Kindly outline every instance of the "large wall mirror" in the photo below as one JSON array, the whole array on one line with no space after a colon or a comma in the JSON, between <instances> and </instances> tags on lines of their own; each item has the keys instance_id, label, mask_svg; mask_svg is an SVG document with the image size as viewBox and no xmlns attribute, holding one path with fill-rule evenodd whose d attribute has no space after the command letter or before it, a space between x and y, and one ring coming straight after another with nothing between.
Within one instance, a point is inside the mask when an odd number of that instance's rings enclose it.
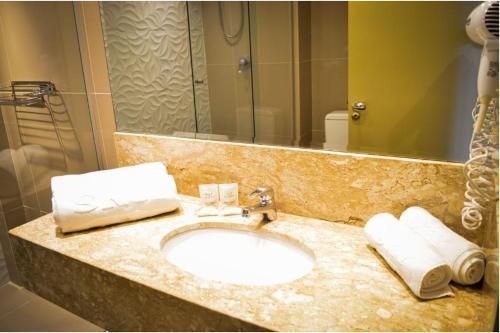
<instances>
[{"instance_id":1,"label":"large wall mirror","mask_svg":"<svg viewBox=\"0 0 500 333\"><path fill-rule=\"evenodd\" d=\"M471 110L475 103L477 70L481 49L467 38L464 27L466 18L477 2L205 2L101 2L101 13L117 129L126 132L159 134L233 141L457 161L466 161L472 128Z\"/></svg>"}]
</instances>

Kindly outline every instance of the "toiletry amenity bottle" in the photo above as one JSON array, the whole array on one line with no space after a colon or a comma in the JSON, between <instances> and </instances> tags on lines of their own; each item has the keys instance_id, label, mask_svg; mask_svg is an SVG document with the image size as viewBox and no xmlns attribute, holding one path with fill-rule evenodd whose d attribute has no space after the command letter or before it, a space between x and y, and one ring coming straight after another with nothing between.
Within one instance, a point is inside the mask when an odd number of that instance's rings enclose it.
<instances>
[{"instance_id":1,"label":"toiletry amenity bottle","mask_svg":"<svg viewBox=\"0 0 500 333\"><path fill-rule=\"evenodd\" d=\"M238 183L231 183L229 184L220 184L219 187L220 205L219 203L220 215L241 215L241 208L238 207Z\"/></svg>"},{"instance_id":2,"label":"toiletry amenity bottle","mask_svg":"<svg viewBox=\"0 0 500 333\"><path fill-rule=\"evenodd\" d=\"M216 184L200 184L199 189L200 197L202 205L197 212L197 216L214 216L218 214L219 190L219 186Z\"/></svg>"}]
</instances>

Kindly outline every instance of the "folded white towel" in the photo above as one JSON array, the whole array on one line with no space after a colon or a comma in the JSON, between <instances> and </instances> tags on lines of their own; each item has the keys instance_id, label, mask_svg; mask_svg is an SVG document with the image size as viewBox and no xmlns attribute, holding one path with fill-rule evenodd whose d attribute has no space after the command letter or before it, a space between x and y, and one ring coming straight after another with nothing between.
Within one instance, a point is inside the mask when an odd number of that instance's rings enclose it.
<instances>
[{"instance_id":1,"label":"folded white towel","mask_svg":"<svg viewBox=\"0 0 500 333\"><path fill-rule=\"evenodd\" d=\"M163 164L158 162L88 173L80 175L70 175L54 177L51 179L53 215L56 223L64 233L139 219L176 210L180 205L175 182L172 176L168 175Z\"/></svg>"},{"instance_id":2,"label":"folded white towel","mask_svg":"<svg viewBox=\"0 0 500 333\"><path fill-rule=\"evenodd\" d=\"M425 209L418 207L410 207L404 211L399 220L414 232L418 234L428 242L438 254L442 256L450 266L453 272L453 281L466 285L477 283L482 278L485 268L484 253L480 247L455 233Z\"/></svg>"},{"instance_id":3,"label":"folded white towel","mask_svg":"<svg viewBox=\"0 0 500 333\"><path fill-rule=\"evenodd\" d=\"M444 296L452 296L453 294L448 285L451 279L452 273L450 268L444 260L419 236L414 233L397 220L393 215L386 213L374 215L364 227L365 234L369 242L387 262L391 268L395 270L417 296L424 299L438 298Z\"/></svg>"}]
</instances>

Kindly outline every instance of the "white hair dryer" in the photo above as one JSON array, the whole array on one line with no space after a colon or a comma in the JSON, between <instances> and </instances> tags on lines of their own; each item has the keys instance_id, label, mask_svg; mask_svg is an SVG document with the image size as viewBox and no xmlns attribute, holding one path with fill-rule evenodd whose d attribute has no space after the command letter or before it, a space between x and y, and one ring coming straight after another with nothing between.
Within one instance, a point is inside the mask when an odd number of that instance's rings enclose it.
<instances>
[{"instance_id":1,"label":"white hair dryer","mask_svg":"<svg viewBox=\"0 0 500 333\"><path fill-rule=\"evenodd\" d=\"M474 9L469 16L466 22L466 31L469 37L475 42L483 46L478 75L478 100L480 107L478 118L474 127L474 133L478 133L481 129L483 123L486 110L491 100L495 95L499 85L499 29L499 1L485 1Z\"/></svg>"},{"instance_id":2,"label":"white hair dryer","mask_svg":"<svg viewBox=\"0 0 500 333\"><path fill-rule=\"evenodd\" d=\"M466 22L466 32L473 41L483 46L478 76L478 98L472 112L472 117L474 121L474 128L469 149L469 159L465 164L466 190L464 204L462 211L462 224L466 229L474 230L480 227L484 219L489 215L494 204L498 199L498 193L496 189L498 178L498 163L499 159L498 148L499 144L498 135L498 104L497 91L499 84L499 64L498 59L499 51L499 1L486 1L475 8L469 16Z\"/></svg>"}]
</instances>

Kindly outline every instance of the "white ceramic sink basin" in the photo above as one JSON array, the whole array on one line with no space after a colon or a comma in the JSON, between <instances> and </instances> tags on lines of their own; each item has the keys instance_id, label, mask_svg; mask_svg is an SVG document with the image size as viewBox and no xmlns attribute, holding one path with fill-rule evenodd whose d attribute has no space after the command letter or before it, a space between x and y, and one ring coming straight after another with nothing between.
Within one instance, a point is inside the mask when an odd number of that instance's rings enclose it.
<instances>
[{"instance_id":1,"label":"white ceramic sink basin","mask_svg":"<svg viewBox=\"0 0 500 333\"><path fill-rule=\"evenodd\" d=\"M199 227L199 228L178 232L173 235L167 235L163 242L162 251L167 260L181 269L201 278L236 284L253 285L269 285L290 282L307 274L314 267L314 253L297 242L275 234L221 227Z\"/></svg>"}]
</instances>

